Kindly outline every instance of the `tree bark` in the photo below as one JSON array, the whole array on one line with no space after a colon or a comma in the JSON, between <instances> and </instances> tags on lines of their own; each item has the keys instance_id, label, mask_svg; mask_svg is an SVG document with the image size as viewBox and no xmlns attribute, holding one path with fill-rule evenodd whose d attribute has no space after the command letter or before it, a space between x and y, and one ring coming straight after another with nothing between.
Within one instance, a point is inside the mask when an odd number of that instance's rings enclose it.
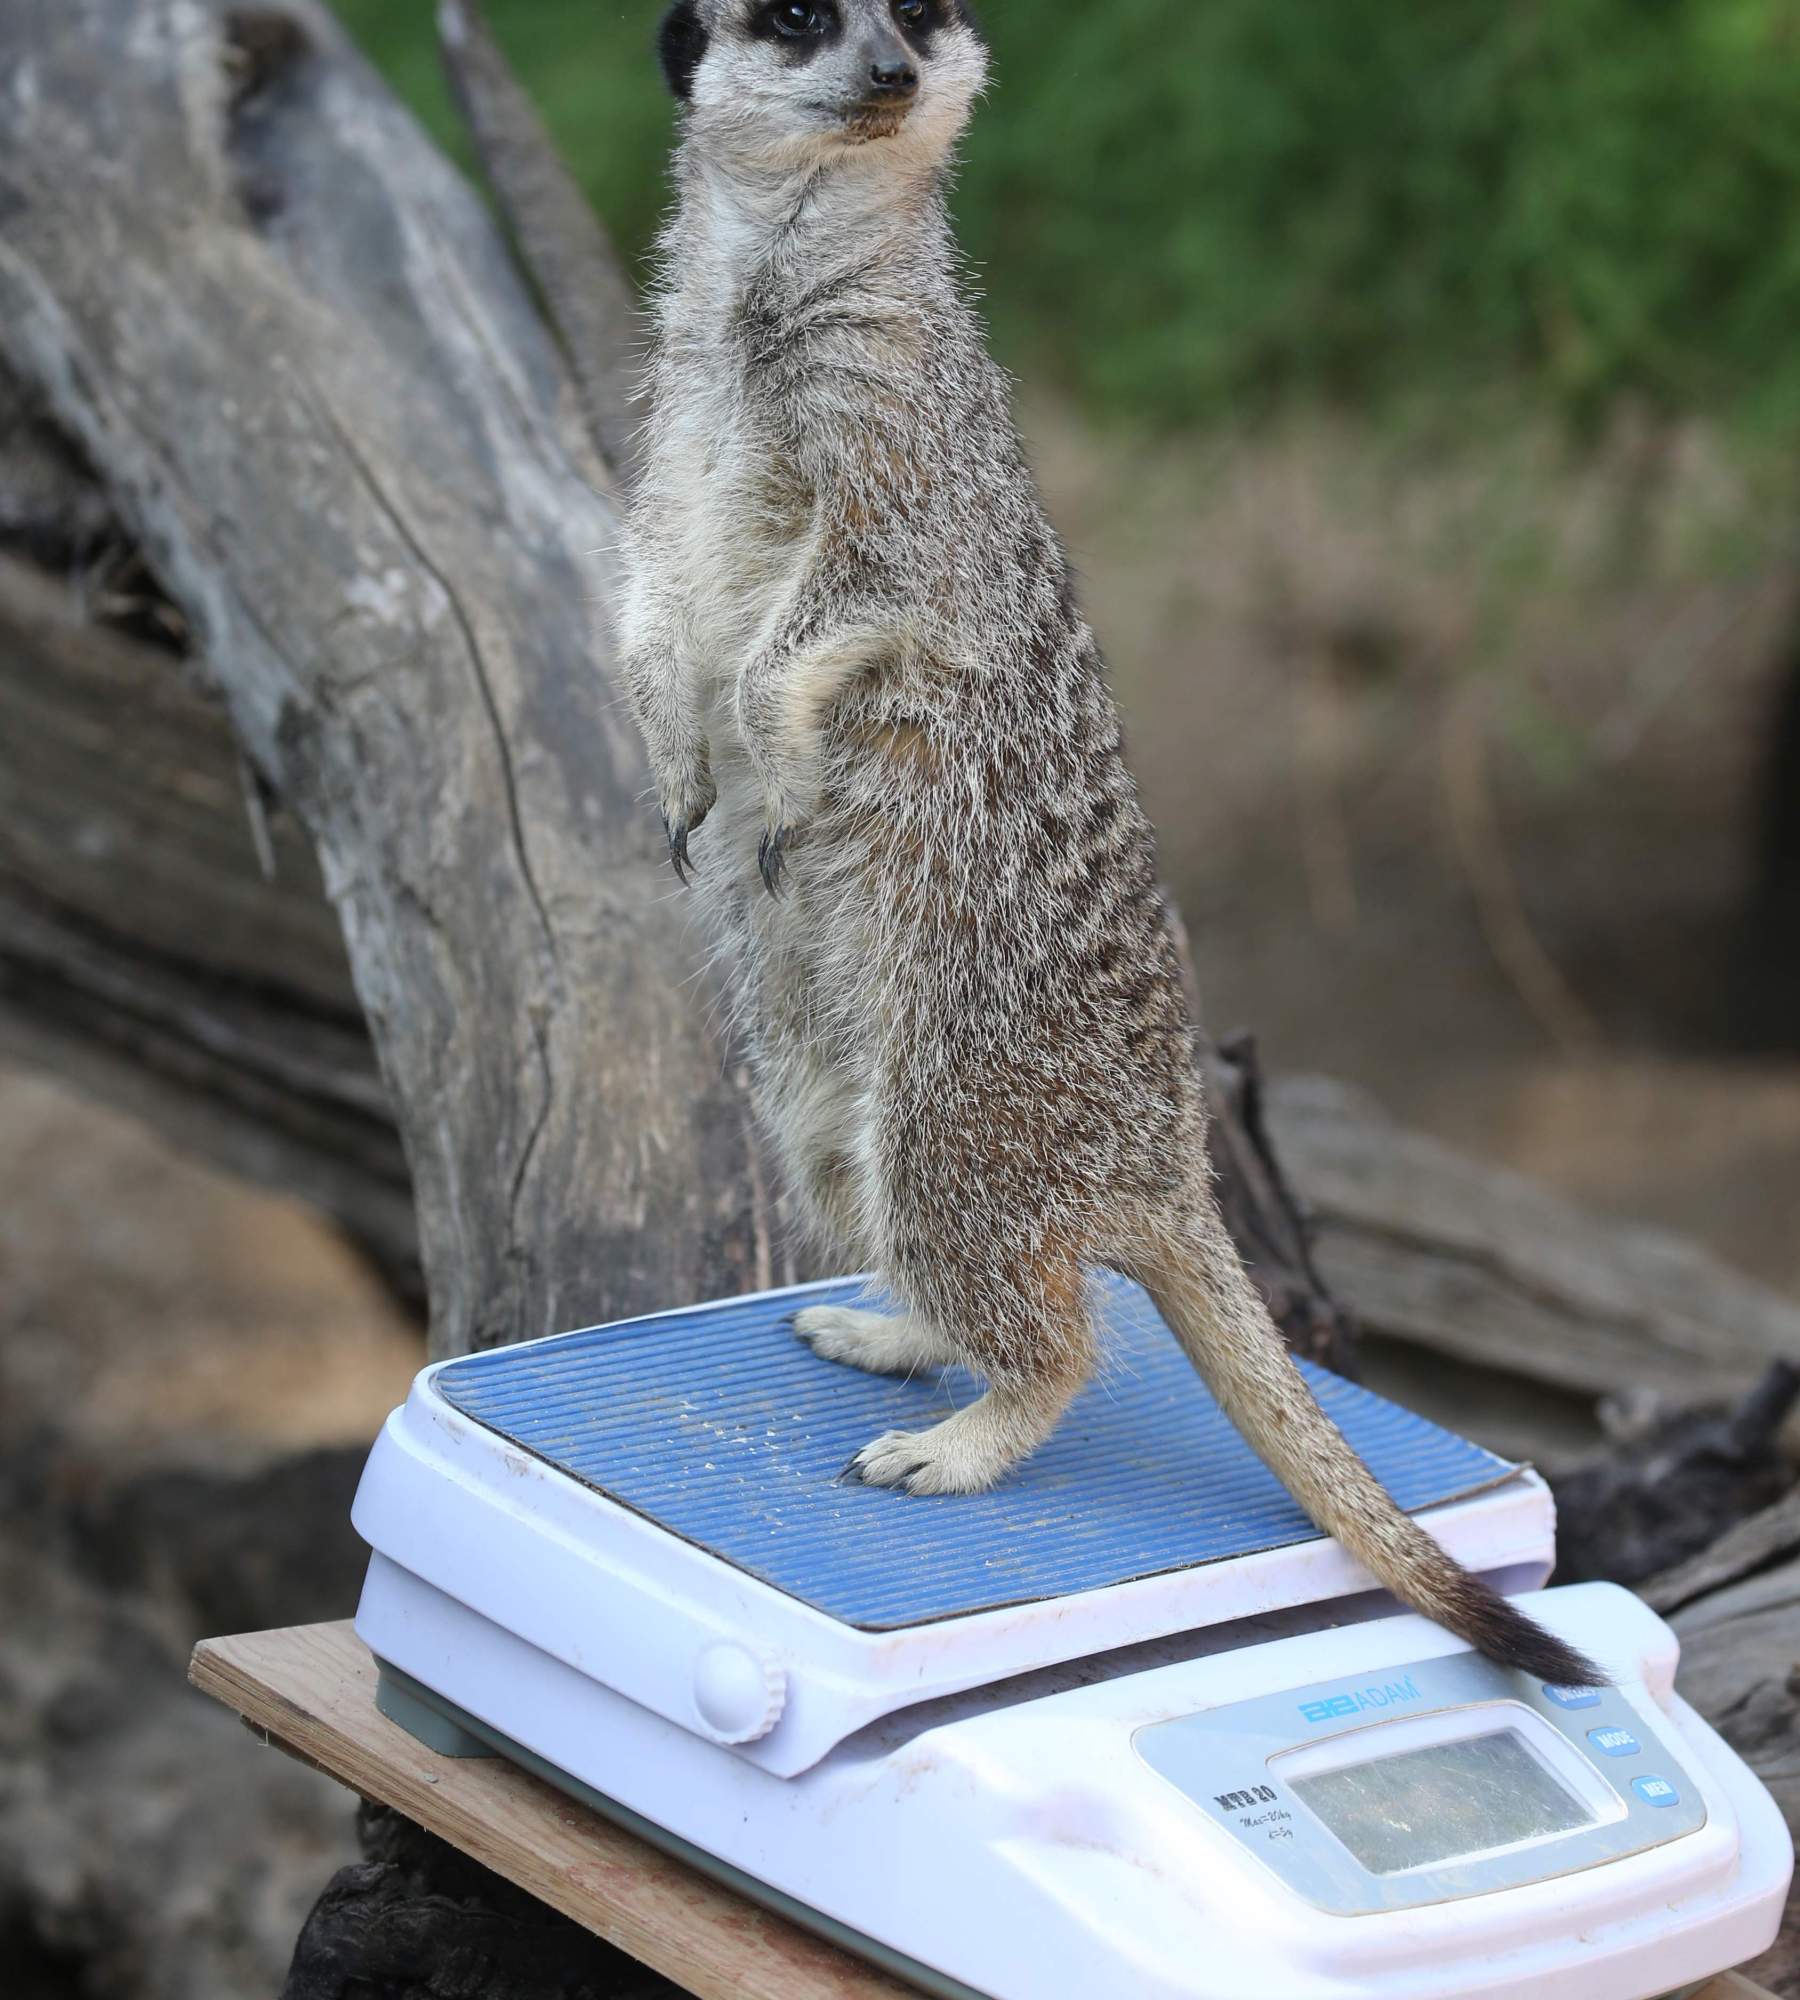
<instances>
[{"instance_id":1,"label":"tree bark","mask_svg":"<svg viewBox=\"0 0 1800 2000\"><path fill-rule=\"evenodd\" d=\"M418 1297L417 1243L407 1166L350 977L341 936L303 832L279 812L256 834L260 805L220 707L187 684L173 655L83 618L66 587L0 556L0 742L11 749L0 757L0 1050L52 1068L91 1093L128 1108L215 1163L306 1199L335 1217L362 1242L404 1296Z\"/></svg>"},{"instance_id":2,"label":"tree bark","mask_svg":"<svg viewBox=\"0 0 1800 2000\"><path fill-rule=\"evenodd\" d=\"M1456 1361L1594 1399L1633 1390L1673 1403L1724 1400L1746 1392L1773 1362L1800 1354L1800 1306L1729 1269L1697 1246L1658 1231L1599 1220L1547 1187L1459 1154L1425 1135L1401 1129L1357 1093L1326 1081L1299 1079L1271 1090L1267 1120L1274 1147L1315 1220L1318 1267L1326 1284L1351 1307L1365 1333L1434 1350Z\"/></svg>"},{"instance_id":3,"label":"tree bark","mask_svg":"<svg viewBox=\"0 0 1800 2000\"><path fill-rule=\"evenodd\" d=\"M1769 1789L1792 1831L1800 1828L1800 1555L1711 1591L1675 1614L1671 1621L1683 1645L1677 1688L1718 1729ZM1775 1994L1800 1995L1800 1898L1790 1897L1782 1932L1771 1951L1744 1971Z\"/></svg>"},{"instance_id":4,"label":"tree bark","mask_svg":"<svg viewBox=\"0 0 1800 2000\"><path fill-rule=\"evenodd\" d=\"M514 274L488 217L312 0L267 14L199 0L69 0L0 12L0 68L13 90L0 172L0 354L99 473L109 500L187 620L244 753L311 835L410 1169L436 1352L450 1353L774 1278L768 1203L748 1132L741 1079L725 1059L647 813L638 747L616 699L603 620L618 525L569 370ZM5 782L16 793L26 778L15 748Z\"/></svg>"},{"instance_id":5,"label":"tree bark","mask_svg":"<svg viewBox=\"0 0 1800 2000\"><path fill-rule=\"evenodd\" d=\"M1793 1482L1794 1468L1782 1447L1782 1431L1800 1396L1800 1365L1780 1360L1735 1408L1679 1410L1633 1428L1610 1450L1554 1480L1558 1511L1558 1579L1569 1582L1600 1578L1642 1588L1655 1608L1666 1611L1749 1571L1762 1544L1745 1534L1754 1522L1779 1537L1787 1523L1778 1502ZM1763 1555L1779 1554L1779 1538Z\"/></svg>"},{"instance_id":6,"label":"tree bark","mask_svg":"<svg viewBox=\"0 0 1800 2000\"><path fill-rule=\"evenodd\" d=\"M608 465L627 478L634 467L636 433L643 419L626 359L638 352L646 336L637 301L581 188L563 164L532 101L506 62L476 0L439 0L438 15L446 72L490 185L579 384L590 433Z\"/></svg>"}]
</instances>

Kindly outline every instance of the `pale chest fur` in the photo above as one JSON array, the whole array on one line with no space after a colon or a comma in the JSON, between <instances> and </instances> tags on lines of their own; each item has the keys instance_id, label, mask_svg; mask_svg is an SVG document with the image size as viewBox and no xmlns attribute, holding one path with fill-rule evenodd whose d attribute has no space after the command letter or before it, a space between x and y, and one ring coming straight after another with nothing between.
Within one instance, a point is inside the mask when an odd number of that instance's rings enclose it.
<instances>
[{"instance_id":1,"label":"pale chest fur","mask_svg":"<svg viewBox=\"0 0 1800 2000\"><path fill-rule=\"evenodd\" d=\"M751 404L727 354L709 367L697 358L682 364L680 392L668 396L649 475L654 484L658 522L654 547L643 554L679 592L694 657L713 686L730 685L738 666L780 612L805 564L811 525L811 508L771 437L767 416Z\"/></svg>"}]
</instances>

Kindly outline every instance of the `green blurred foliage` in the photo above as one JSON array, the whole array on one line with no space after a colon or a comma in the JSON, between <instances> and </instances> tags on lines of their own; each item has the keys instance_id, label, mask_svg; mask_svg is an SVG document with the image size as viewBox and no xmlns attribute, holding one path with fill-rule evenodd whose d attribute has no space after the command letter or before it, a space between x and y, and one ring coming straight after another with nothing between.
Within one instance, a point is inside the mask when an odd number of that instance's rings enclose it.
<instances>
[{"instance_id":1,"label":"green blurred foliage","mask_svg":"<svg viewBox=\"0 0 1800 2000\"><path fill-rule=\"evenodd\" d=\"M1675 412L1702 412L1780 444L1800 427L1800 0L1088 0L984 0L996 85L972 132L957 202L1002 350L1017 366L1048 372L1095 408L1163 426L1240 420L1306 401L1391 411L1508 385L1581 427L1600 421L1623 395ZM488 0L496 29L626 252L641 256L659 211L669 117L651 55L656 6ZM449 135L425 0L338 0L348 22L437 130Z\"/></svg>"}]
</instances>

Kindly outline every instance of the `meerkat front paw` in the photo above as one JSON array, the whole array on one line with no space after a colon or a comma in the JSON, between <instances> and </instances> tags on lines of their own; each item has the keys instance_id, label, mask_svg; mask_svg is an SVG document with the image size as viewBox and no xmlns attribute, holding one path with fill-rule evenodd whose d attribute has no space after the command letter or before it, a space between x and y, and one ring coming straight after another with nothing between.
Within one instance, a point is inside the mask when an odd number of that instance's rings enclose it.
<instances>
[{"instance_id":1,"label":"meerkat front paw","mask_svg":"<svg viewBox=\"0 0 1800 2000\"><path fill-rule=\"evenodd\" d=\"M758 849L758 867L766 892L772 896L780 895L787 854L794 832L792 825L784 821L766 826Z\"/></svg>"},{"instance_id":2,"label":"meerkat front paw","mask_svg":"<svg viewBox=\"0 0 1800 2000\"><path fill-rule=\"evenodd\" d=\"M700 827L716 802L717 792L704 754L679 774L659 774L657 787L660 811L673 869L685 887L691 866L688 845L691 834Z\"/></svg>"},{"instance_id":3,"label":"meerkat front paw","mask_svg":"<svg viewBox=\"0 0 1800 2000\"><path fill-rule=\"evenodd\" d=\"M821 1358L875 1373L907 1375L922 1369L950 1366L957 1358L943 1341L912 1318L839 1305L822 1305L801 1309L792 1322L798 1335Z\"/></svg>"},{"instance_id":4,"label":"meerkat front paw","mask_svg":"<svg viewBox=\"0 0 1800 2000\"><path fill-rule=\"evenodd\" d=\"M766 891L772 896L780 894L788 857L797 847L817 807L819 791L816 742L812 733L776 727L770 710L775 706L766 694L761 701L740 695L739 719L743 744L757 778L762 801L763 830L758 853L758 867Z\"/></svg>"},{"instance_id":5,"label":"meerkat front paw","mask_svg":"<svg viewBox=\"0 0 1800 2000\"><path fill-rule=\"evenodd\" d=\"M815 806L814 788L797 783L765 790L763 802L763 830L758 851L758 867L766 893L775 896L782 892L788 857L800 847Z\"/></svg>"}]
</instances>

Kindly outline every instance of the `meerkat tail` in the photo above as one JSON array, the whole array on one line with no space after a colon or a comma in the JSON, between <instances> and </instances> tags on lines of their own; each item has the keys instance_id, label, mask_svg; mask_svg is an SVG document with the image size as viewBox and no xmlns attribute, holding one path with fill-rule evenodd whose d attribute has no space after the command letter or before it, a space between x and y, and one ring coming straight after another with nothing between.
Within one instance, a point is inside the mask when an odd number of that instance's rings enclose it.
<instances>
[{"instance_id":1,"label":"meerkat tail","mask_svg":"<svg viewBox=\"0 0 1800 2000\"><path fill-rule=\"evenodd\" d=\"M1232 1422L1317 1524L1333 1536L1399 1600L1463 1639L1489 1660L1561 1686L1603 1685L1608 1677L1578 1651L1534 1622L1493 1587L1465 1569L1392 1499L1318 1403L1251 1283L1221 1222L1211 1219L1177 1246L1168 1246L1140 1276L1184 1349Z\"/></svg>"}]
</instances>

